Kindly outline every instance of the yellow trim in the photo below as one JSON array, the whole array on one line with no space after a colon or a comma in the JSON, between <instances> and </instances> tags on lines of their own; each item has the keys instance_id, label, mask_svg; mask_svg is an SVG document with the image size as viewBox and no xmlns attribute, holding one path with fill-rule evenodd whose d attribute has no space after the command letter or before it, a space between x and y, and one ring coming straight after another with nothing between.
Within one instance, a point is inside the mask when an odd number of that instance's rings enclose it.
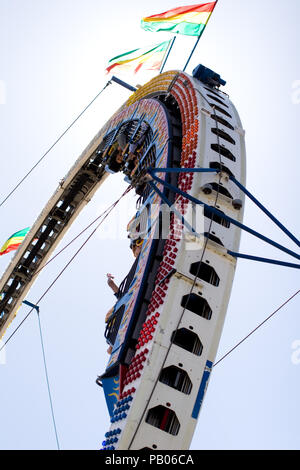
<instances>
[{"instance_id":1,"label":"yellow trim","mask_svg":"<svg viewBox=\"0 0 300 470\"><path fill-rule=\"evenodd\" d=\"M188 12L186 13L177 15L167 18L144 18L143 21L146 22L158 22L169 23L167 22L173 23L177 23L186 22L198 24L206 24L212 12Z\"/></svg>"}]
</instances>

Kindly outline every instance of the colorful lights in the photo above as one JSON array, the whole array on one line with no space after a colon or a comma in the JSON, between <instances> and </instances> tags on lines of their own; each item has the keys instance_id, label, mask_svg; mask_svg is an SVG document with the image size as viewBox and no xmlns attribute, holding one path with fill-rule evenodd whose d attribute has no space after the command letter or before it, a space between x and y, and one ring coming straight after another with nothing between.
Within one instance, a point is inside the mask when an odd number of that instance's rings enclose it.
<instances>
[{"instance_id":1,"label":"colorful lights","mask_svg":"<svg viewBox=\"0 0 300 470\"><path fill-rule=\"evenodd\" d=\"M148 354L155 339L159 318L162 314L164 305L168 297L168 291L171 280L170 275L175 268L177 258L180 253L183 227L181 222L172 213L170 223L170 234L164 245L163 258L158 268L155 281L155 286L152 293L144 322L137 341L135 354L122 381L121 393L113 415L111 419L112 427L118 422L126 420L137 388L129 386L138 380L137 387L144 371ZM132 114L135 103L138 103L138 114L145 112L149 115L160 107L154 106L155 100L147 98L150 96L161 95L169 93L176 100L181 114L182 134L182 147L180 164L181 168L193 168L197 166L197 157L200 126L198 118L199 106L198 98L192 81L186 74L176 71L172 71L161 74L139 89L132 95L114 119L113 127L129 119ZM183 191L189 192L193 189L194 175L191 171L190 173L178 173L178 187ZM157 119L153 128L157 129L160 135L159 143L162 149L167 137L167 131L168 127L164 119ZM118 440L115 429L105 434L106 439L103 443L106 450L113 450ZM186 212L188 200L181 195L177 195L175 199L176 208L183 216ZM156 163L157 167L165 167L167 159L167 146L166 150ZM160 198L155 194L152 202L160 202ZM142 278L144 263L137 277ZM137 294L139 289L138 282L134 289ZM158 189L163 189L161 184ZM133 300L131 306L135 305Z\"/></svg>"}]
</instances>

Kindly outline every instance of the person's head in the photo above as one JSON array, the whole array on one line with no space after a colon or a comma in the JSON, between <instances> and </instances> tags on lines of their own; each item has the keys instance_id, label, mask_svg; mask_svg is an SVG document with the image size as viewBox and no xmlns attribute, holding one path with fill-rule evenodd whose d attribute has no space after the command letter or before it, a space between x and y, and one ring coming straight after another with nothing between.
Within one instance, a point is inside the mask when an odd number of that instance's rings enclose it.
<instances>
[{"instance_id":1,"label":"person's head","mask_svg":"<svg viewBox=\"0 0 300 470\"><path fill-rule=\"evenodd\" d=\"M137 258L137 257L140 253L142 248L143 240L144 239L139 238L136 240L132 240L130 244L130 247L132 250L134 257Z\"/></svg>"},{"instance_id":2,"label":"person's head","mask_svg":"<svg viewBox=\"0 0 300 470\"><path fill-rule=\"evenodd\" d=\"M122 148L118 142L115 142L111 147L108 153L109 156L118 163L122 163L123 157L123 152Z\"/></svg>"},{"instance_id":3,"label":"person's head","mask_svg":"<svg viewBox=\"0 0 300 470\"><path fill-rule=\"evenodd\" d=\"M116 162L118 163L122 163L123 157L123 151L121 147L119 146L117 149L116 155L115 159L116 157Z\"/></svg>"}]
</instances>

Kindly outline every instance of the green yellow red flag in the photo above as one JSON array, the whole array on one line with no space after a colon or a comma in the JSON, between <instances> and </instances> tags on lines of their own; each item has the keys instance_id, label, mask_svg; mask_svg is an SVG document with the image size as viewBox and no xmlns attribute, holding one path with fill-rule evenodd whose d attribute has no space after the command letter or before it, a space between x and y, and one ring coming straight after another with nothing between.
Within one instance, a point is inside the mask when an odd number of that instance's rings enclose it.
<instances>
[{"instance_id":1,"label":"green yellow red flag","mask_svg":"<svg viewBox=\"0 0 300 470\"><path fill-rule=\"evenodd\" d=\"M143 18L141 21L141 26L144 30L153 32L164 31L180 34L194 36L200 36L202 33L216 5L217 1L205 3L194 5L184 6L175 8L162 13Z\"/></svg>"},{"instance_id":2,"label":"green yellow red flag","mask_svg":"<svg viewBox=\"0 0 300 470\"><path fill-rule=\"evenodd\" d=\"M170 44L170 40L168 40L155 45L137 49L121 54L109 60L108 66L106 69L106 73L109 73L113 70L127 70L131 72L136 73L142 68L145 70L159 70L163 60L165 54Z\"/></svg>"},{"instance_id":3,"label":"green yellow red flag","mask_svg":"<svg viewBox=\"0 0 300 470\"><path fill-rule=\"evenodd\" d=\"M0 256L5 254L13 250L17 250L20 245L29 231L31 227L28 227L15 233L8 238L8 239L1 248L0 251Z\"/></svg>"}]
</instances>

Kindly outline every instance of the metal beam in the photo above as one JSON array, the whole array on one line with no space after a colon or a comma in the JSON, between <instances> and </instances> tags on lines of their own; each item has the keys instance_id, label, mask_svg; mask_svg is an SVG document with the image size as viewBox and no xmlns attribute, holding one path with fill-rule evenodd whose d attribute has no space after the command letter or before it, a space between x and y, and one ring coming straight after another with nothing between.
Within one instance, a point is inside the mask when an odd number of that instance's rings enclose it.
<instances>
[{"instance_id":1,"label":"metal beam","mask_svg":"<svg viewBox=\"0 0 300 470\"><path fill-rule=\"evenodd\" d=\"M282 231L300 247L300 242L282 223L262 205L245 187L238 181L232 176L228 178L235 183L256 205L278 226Z\"/></svg>"},{"instance_id":2,"label":"metal beam","mask_svg":"<svg viewBox=\"0 0 300 470\"><path fill-rule=\"evenodd\" d=\"M272 264L299 269L300 269L300 263L299 265L278 260L271 259L250 255L239 253L233 252L227 249L227 253L232 256L236 258L241 258L255 261L267 263Z\"/></svg>"},{"instance_id":3,"label":"metal beam","mask_svg":"<svg viewBox=\"0 0 300 470\"><path fill-rule=\"evenodd\" d=\"M219 216L241 229L247 232L271 245L295 258L300 260L300 255L286 248L278 243L274 241L245 225L230 217L224 213L213 207L206 204L200 200L190 195L169 183L157 177L149 169L149 172L153 179L159 183L162 184L169 189L181 195L192 202L203 205L207 210L207 211L211 213Z\"/></svg>"}]
</instances>

